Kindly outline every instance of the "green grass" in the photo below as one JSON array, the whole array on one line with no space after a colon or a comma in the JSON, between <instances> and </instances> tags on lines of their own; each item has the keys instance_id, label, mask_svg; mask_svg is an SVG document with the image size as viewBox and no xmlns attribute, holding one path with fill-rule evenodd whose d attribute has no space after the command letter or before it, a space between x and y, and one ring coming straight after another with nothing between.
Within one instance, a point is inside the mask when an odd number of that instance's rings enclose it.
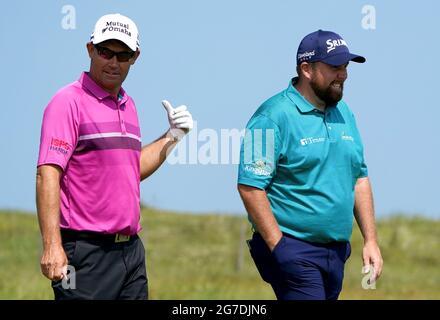
<instances>
[{"instance_id":1,"label":"green grass","mask_svg":"<svg viewBox=\"0 0 440 320\"><path fill-rule=\"evenodd\" d=\"M197 215L165 212L146 208L142 213L142 224L144 228L141 234L147 249L147 268L149 280L150 299L274 299L274 295L270 287L260 279L244 242L240 240L240 230L244 230L244 240L250 236L251 231L245 218L225 215ZM417 217L396 216L378 221L379 238L385 263L383 274L374 290L362 290L361 258L362 240L357 227L354 228L352 243L352 254L347 264L344 285L340 299L440 299L440 221ZM0 216L0 299L52 299L53 296L49 281L41 275L39 265L41 246L37 217L33 215L1 211ZM241 250L243 259L237 259Z\"/></svg>"}]
</instances>

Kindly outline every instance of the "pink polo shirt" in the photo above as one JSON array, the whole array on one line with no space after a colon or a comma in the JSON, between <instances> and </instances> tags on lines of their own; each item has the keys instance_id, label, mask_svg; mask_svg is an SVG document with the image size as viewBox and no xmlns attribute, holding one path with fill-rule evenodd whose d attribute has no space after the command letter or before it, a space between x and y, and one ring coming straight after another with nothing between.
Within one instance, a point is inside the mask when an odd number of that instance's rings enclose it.
<instances>
[{"instance_id":1,"label":"pink polo shirt","mask_svg":"<svg viewBox=\"0 0 440 320\"><path fill-rule=\"evenodd\" d=\"M86 230L104 233L117 233L132 235L140 231L140 163L141 137L136 108L132 99L121 89L118 101L100 87L84 71L79 80L59 90L45 109L42 125L38 166L46 164L55 164L62 168L63 172L60 183L61 189L60 208L61 212L60 227L76 230Z\"/></svg>"}]
</instances>

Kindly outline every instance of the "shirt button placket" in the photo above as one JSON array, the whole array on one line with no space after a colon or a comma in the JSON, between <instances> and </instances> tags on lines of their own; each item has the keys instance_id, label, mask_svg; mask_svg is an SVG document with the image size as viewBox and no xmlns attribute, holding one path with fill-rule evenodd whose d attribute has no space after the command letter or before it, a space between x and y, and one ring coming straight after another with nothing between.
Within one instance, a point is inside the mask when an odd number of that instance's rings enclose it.
<instances>
[{"instance_id":1,"label":"shirt button placket","mask_svg":"<svg viewBox=\"0 0 440 320\"><path fill-rule=\"evenodd\" d=\"M325 112L323 115L323 124L325 128L326 134L328 139L331 141L331 137L329 125L327 123L327 117Z\"/></svg>"},{"instance_id":2,"label":"shirt button placket","mask_svg":"<svg viewBox=\"0 0 440 320\"><path fill-rule=\"evenodd\" d=\"M126 125L125 127L124 113L124 109L125 109L123 104L121 105L120 106L118 102L118 110L120 125L122 134L125 135L127 134Z\"/></svg>"},{"instance_id":3,"label":"shirt button placket","mask_svg":"<svg viewBox=\"0 0 440 320\"><path fill-rule=\"evenodd\" d=\"M327 136L330 142L334 142L336 141L335 136L334 130L332 130L332 126L328 123L328 113L326 112L324 116L324 124L326 128Z\"/></svg>"}]
</instances>

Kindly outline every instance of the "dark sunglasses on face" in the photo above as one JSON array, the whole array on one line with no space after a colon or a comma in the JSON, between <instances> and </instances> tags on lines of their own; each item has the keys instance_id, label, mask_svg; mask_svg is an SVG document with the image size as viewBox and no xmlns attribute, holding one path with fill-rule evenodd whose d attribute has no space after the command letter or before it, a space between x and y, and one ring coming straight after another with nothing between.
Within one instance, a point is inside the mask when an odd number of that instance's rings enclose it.
<instances>
[{"instance_id":1,"label":"dark sunglasses on face","mask_svg":"<svg viewBox=\"0 0 440 320\"><path fill-rule=\"evenodd\" d=\"M98 45L94 45L94 46L97 50L99 56L103 57L104 59L109 60L113 58L116 55L118 62L126 62L128 61L134 56L135 52L133 51L128 51L116 52L105 47L100 46Z\"/></svg>"}]
</instances>

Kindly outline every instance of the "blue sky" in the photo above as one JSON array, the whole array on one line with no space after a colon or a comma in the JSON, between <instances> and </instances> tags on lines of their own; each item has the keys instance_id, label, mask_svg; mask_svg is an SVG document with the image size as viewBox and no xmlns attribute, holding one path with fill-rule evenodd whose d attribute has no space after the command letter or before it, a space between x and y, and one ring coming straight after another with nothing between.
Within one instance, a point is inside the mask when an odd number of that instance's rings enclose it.
<instances>
[{"instance_id":1,"label":"blue sky","mask_svg":"<svg viewBox=\"0 0 440 320\"><path fill-rule=\"evenodd\" d=\"M337 1L316 0L312 3L305 1L231 1L80 1L45 1L14 1L3 7L0 23L3 97L0 132L1 157L0 208L35 210L35 174L42 114L47 103L58 89L76 80L82 71L88 70L89 62L85 47L95 22L102 14L119 12L133 18L141 33L141 55L123 86L136 102L144 143L154 140L168 128L167 118L160 101L166 98L174 104L187 104L197 123L198 131L209 128L220 134L221 129L243 129L251 115L264 100L285 88L290 78L295 75L295 56L298 45L303 36L320 28L337 32L348 42L351 51L364 55L368 63L350 65L344 98L356 115L365 146L365 153L374 190L376 210L379 217L396 212L417 213L440 218L438 171L440 148L438 125L440 114L437 93L439 68L436 56L440 49L436 24L440 5L438 1L421 0L416 2L343 0ZM236 191L237 165L187 164L174 165L167 163L140 187L143 202L164 209L199 212L243 213L244 209ZM372 5L376 12L376 29L366 29L361 25L364 5ZM62 27L64 5L71 5L75 10L75 29L66 29ZM191 133L197 139L197 131Z\"/></svg>"}]
</instances>

